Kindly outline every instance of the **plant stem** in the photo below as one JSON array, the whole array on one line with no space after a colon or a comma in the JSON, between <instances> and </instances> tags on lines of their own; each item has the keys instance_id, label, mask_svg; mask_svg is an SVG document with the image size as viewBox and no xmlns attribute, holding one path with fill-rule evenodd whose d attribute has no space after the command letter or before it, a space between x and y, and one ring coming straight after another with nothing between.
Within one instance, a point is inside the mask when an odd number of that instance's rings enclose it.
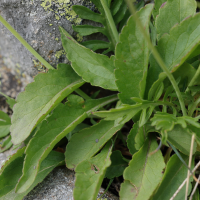
<instances>
[{"instance_id":1,"label":"plant stem","mask_svg":"<svg viewBox=\"0 0 200 200\"><path fill-rule=\"evenodd\" d=\"M199 78L200 72L200 64L194 76L188 85L188 86L185 92L188 92L189 91L189 87L194 85L195 81Z\"/></svg>"},{"instance_id":2,"label":"plant stem","mask_svg":"<svg viewBox=\"0 0 200 200\"><path fill-rule=\"evenodd\" d=\"M138 27L143 35L147 43L148 43L149 49L151 49L152 53L154 56L159 65L164 72L165 72L174 88L175 91L179 100L180 105L182 110L183 115L185 116L187 115L185 105L180 91L173 76L172 75L163 61L161 57L156 49L152 44L150 39L148 35L145 31L144 28L141 23L140 19L138 17L134 6L130 0L126 0L128 6L138 26Z\"/></svg>"},{"instance_id":3,"label":"plant stem","mask_svg":"<svg viewBox=\"0 0 200 200\"><path fill-rule=\"evenodd\" d=\"M90 97L81 90L79 89L77 89L74 91L86 100L89 99L93 99Z\"/></svg>"},{"instance_id":4,"label":"plant stem","mask_svg":"<svg viewBox=\"0 0 200 200\"><path fill-rule=\"evenodd\" d=\"M47 69L54 69L51 65L36 52L25 40L21 37L19 33L17 33L13 27L0 15L0 22L15 36L26 48L26 49L30 51L30 53L34 55Z\"/></svg>"},{"instance_id":5,"label":"plant stem","mask_svg":"<svg viewBox=\"0 0 200 200\"><path fill-rule=\"evenodd\" d=\"M101 199L108 190L114 179L115 178L111 179L110 179L109 183L105 191L104 192L99 198L101 200Z\"/></svg>"},{"instance_id":6,"label":"plant stem","mask_svg":"<svg viewBox=\"0 0 200 200\"><path fill-rule=\"evenodd\" d=\"M116 46L116 45L119 41L119 35L114 21L111 13L109 8L108 7L107 1L105 0L100 0L102 5L105 12L106 18L110 27L112 33L111 33L113 36L112 41L113 39L114 46Z\"/></svg>"}]
</instances>

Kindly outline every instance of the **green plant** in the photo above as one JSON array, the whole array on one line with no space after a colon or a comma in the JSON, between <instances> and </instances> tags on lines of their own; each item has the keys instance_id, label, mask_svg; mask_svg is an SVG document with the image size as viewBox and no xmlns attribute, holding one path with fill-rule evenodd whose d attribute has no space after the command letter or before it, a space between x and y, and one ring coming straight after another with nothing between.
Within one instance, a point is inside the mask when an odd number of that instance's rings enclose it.
<instances>
[{"instance_id":1,"label":"green plant","mask_svg":"<svg viewBox=\"0 0 200 200\"><path fill-rule=\"evenodd\" d=\"M86 25L73 27L83 36L97 32L101 32L108 37L109 42L93 41L86 42L81 45L76 41L60 26L61 39L71 65L61 64L55 70L36 53L35 56L49 69L48 73L40 74L35 77L35 81L27 86L25 91L19 95L14 106L11 127L11 133L13 144L19 144L24 141L26 146L11 157L2 168L0 174L0 199L21 199L56 166L66 164L67 168L75 170L76 178L74 193L74 199L81 200L95 199L104 178L113 179L122 175L124 180L121 186L119 195L121 200L153 200L186 199L192 190L192 178L189 179L190 172L196 180L194 173L199 165L199 162L193 172L194 161L199 155L200 147L199 98L199 72L200 14L196 12L196 0L169 0L165 3L159 0L155 0L155 4L147 4L136 13L133 4L128 2L130 12L128 11L124 1L99 0L91 0L101 13L95 13L86 8L79 6L74 6L74 10L80 17L102 23L104 27L97 28ZM79 89L86 82L104 89L114 91L118 94L94 100ZM65 155L54 151L54 148L66 135L68 139ZM23 42L22 38L0 17L1 22L7 27ZM117 140L125 148L129 150L127 158L124 150L117 150ZM179 187L186 177L188 169L189 172L186 189ZM135 122L130 131L122 130L128 123ZM93 125L88 127L83 121L90 117ZM9 178L11 168L16 175L14 179ZM102 54L94 53L100 49L106 49ZM110 51L114 52L112 56L103 55ZM31 51L33 50L27 43L23 44ZM178 190L178 194L175 198L171 196ZM67 103L60 103L67 97ZM72 94L75 90L80 96ZM172 149L175 154L170 156ZM6 187L7 183L11 187Z\"/></svg>"}]
</instances>

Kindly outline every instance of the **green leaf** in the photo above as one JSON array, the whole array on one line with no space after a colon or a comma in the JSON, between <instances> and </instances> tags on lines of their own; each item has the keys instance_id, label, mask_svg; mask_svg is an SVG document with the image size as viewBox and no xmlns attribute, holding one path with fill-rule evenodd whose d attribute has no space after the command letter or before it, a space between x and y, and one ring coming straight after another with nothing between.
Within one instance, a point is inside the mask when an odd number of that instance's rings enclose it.
<instances>
[{"instance_id":1,"label":"green leaf","mask_svg":"<svg viewBox=\"0 0 200 200\"><path fill-rule=\"evenodd\" d=\"M79 35L84 36L90 35L94 33L99 33L97 32L104 33L105 31L106 30L102 27L97 27L90 25L76 25L78 26L74 26L72 27L74 31L79 32Z\"/></svg>"},{"instance_id":2,"label":"green leaf","mask_svg":"<svg viewBox=\"0 0 200 200\"><path fill-rule=\"evenodd\" d=\"M176 25L171 29L169 34L166 34L159 40L158 45L156 48L167 67L171 72L173 72L177 70L187 59L190 55L196 48L199 44L200 40L200 33L199 35L200 29L199 23L200 19L200 13L198 13L193 16L194 17L190 17L182 21L180 24ZM150 79L152 79L148 84L148 85L152 85L154 81L158 80L158 76L162 71L158 64L153 56L151 56L150 63L150 72L148 72L148 76L154 76Z\"/></svg>"},{"instance_id":3,"label":"green leaf","mask_svg":"<svg viewBox=\"0 0 200 200\"><path fill-rule=\"evenodd\" d=\"M119 11L121 6L123 2L123 0L115 0L112 5L111 7L111 11L112 15L114 15Z\"/></svg>"},{"instance_id":4,"label":"green leaf","mask_svg":"<svg viewBox=\"0 0 200 200\"><path fill-rule=\"evenodd\" d=\"M183 154L188 155L190 154L190 148L192 135L188 129L184 128L180 125L175 125L173 129L174 130L169 131L168 134L168 141L173 144L176 148L182 152ZM196 151L196 148L197 146L196 142L194 142L193 155Z\"/></svg>"},{"instance_id":5,"label":"green leaf","mask_svg":"<svg viewBox=\"0 0 200 200\"><path fill-rule=\"evenodd\" d=\"M25 91L19 94L17 98L17 103L14 108L14 112L12 116L12 123L11 130L12 140L14 144L18 144L25 140L30 134L35 127L56 107L58 103L62 101L65 97L71 93L80 86L84 84L84 82L78 75L74 73L73 69L68 65L64 64L60 64L57 70L49 70L49 73L41 73L35 77L35 81L27 86Z\"/></svg>"},{"instance_id":6,"label":"green leaf","mask_svg":"<svg viewBox=\"0 0 200 200\"><path fill-rule=\"evenodd\" d=\"M134 102L129 98L134 97L138 97L143 98L144 96L146 82L146 78L148 65L149 52L146 40L143 37L138 27L137 26L133 16L129 18L127 25L123 29L120 35L120 41L116 47L116 59L115 64L116 68L115 75L117 80L116 83L121 93L119 95L121 101L125 104L133 104ZM138 13L139 17L142 22L143 26L146 27L146 32L148 32L149 22L151 14L153 8L153 4L148 4L147 6L141 9Z\"/></svg>"},{"instance_id":7,"label":"green leaf","mask_svg":"<svg viewBox=\"0 0 200 200\"><path fill-rule=\"evenodd\" d=\"M137 152L136 148L135 147L135 136L137 135L139 126L138 127L138 123L135 123L132 128L129 134L128 133L127 144L129 151L132 155L136 152Z\"/></svg>"},{"instance_id":8,"label":"green leaf","mask_svg":"<svg viewBox=\"0 0 200 200\"><path fill-rule=\"evenodd\" d=\"M120 197L120 200L135 200L136 195L137 196L136 192L137 194L137 189L133 184L132 185L130 181L126 180L121 184L120 189L120 194L119 192Z\"/></svg>"},{"instance_id":9,"label":"green leaf","mask_svg":"<svg viewBox=\"0 0 200 200\"><path fill-rule=\"evenodd\" d=\"M127 166L127 162L123 159L123 157L121 153L122 152L118 150L113 152L112 153L110 159L111 157L111 164L107 169L105 177L108 177L106 178L110 179L121 176L123 174L124 170Z\"/></svg>"},{"instance_id":10,"label":"green leaf","mask_svg":"<svg viewBox=\"0 0 200 200\"><path fill-rule=\"evenodd\" d=\"M10 163L14 161L16 158L21 157L24 153L26 147L25 147L21 149L20 149L15 153L8 159L7 159L3 165L2 166L0 170L0 175L1 175L5 168L9 165L10 165Z\"/></svg>"},{"instance_id":11,"label":"green leaf","mask_svg":"<svg viewBox=\"0 0 200 200\"><path fill-rule=\"evenodd\" d=\"M158 87L155 93L154 100L154 101L158 101L163 93L164 89L164 85L162 81L161 83Z\"/></svg>"},{"instance_id":12,"label":"green leaf","mask_svg":"<svg viewBox=\"0 0 200 200\"><path fill-rule=\"evenodd\" d=\"M139 127L139 125L137 122L138 128L137 129L137 133L135 137L135 146L136 150L139 150L143 145L146 139L147 135L147 133L145 133L145 127Z\"/></svg>"},{"instance_id":13,"label":"green leaf","mask_svg":"<svg viewBox=\"0 0 200 200\"><path fill-rule=\"evenodd\" d=\"M151 67L148 73L147 82L146 94L148 91L148 100L150 101L154 100L155 95L159 89L160 86L163 82L167 76L166 75L163 71L163 73L160 73L158 80L157 80L153 83L151 87L150 88L148 84L149 80L151 83L151 78L150 80L148 79L150 75L151 71L152 68Z\"/></svg>"},{"instance_id":14,"label":"green leaf","mask_svg":"<svg viewBox=\"0 0 200 200\"><path fill-rule=\"evenodd\" d=\"M131 15L128 9L127 10L123 18L120 23L118 29L120 33L122 29L126 24L128 20L128 19L130 16Z\"/></svg>"},{"instance_id":15,"label":"green leaf","mask_svg":"<svg viewBox=\"0 0 200 200\"><path fill-rule=\"evenodd\" d=\"M155 106L164 105L172 106L174 105L170 103L166 101L167 102L161 101L154 102L148 101L144 101L141 103L139 103L135 105L125 105L121 106L118 108L112 109L108 111L102 111L94 112L93 114L103 118L105 118L105 120L119 120L115 122L117 124L121 123L122 124L128 121L139 112L142 110L152 106L157 107Z\"/></svg>"},{"instance_id":16,"label":"green leaf","mask_svg":"<svg viewBox=\"0 0 200 200\"><path fill-rule=\"evenodd\" d=\"M38 172L40 168L41 163L46 157L57 143L70 132L79 124L91 114L92 112L105 105L116 100L116 95L100 99L94 100L88 100L85 104L81 97L74 95L68 96L68 101L65 105L61 104L58 105L51 116L44 121L40 127L40 129L36 132L34 136L30 141L27 147L25 161L23 169L23 174L16 188L18 193L21 193L27 190L32 184L35 179ZM35 166L35 169L32 167Z\"/></svg>"},{"instance_id":17,"label":"green leaf","mask_svg":"<svg viewBox=\"0 0 200 200\"><path fill-rule=\"evenodd\" d=\"M166 167L165 173L164 174L163 179L156 193L153 197L152 200L169 200L173 195L185 179L187 174L188 169L185 166L180 160L175 153L170 159ZM174 200L181 200L185 199L185 186L184 186L177 195ZM182 157L187 164L188 162L188 156L186 156L182 155ZM189 192L188 190L189 194L192 188L190 183L189 186ZM192 182L192 177L190 179Z\"/></svg>"},{"instance_id":18,"label":"green leaf","mask_svg":"<svg viewBox=\"0 0 200 200\"><path fill-rule=\"evenodd\" d=\"M2 145L0 145L0 153L1 153L11 148L13 144L11 141L11 136L9 135L4 141Z\"/></svg>"},{"instance_id":19,"label":"green leaf","mask_svg":"<svg viewBox=\"0 0 200 200\"><path fill-rule=\"evenodd\" d=\"M104 177L106 172L107 167L109 167L111 163L110 159L111 151L111 147L109 142L102 151L96 156L92 158L88 159L85 160L78 165L75 170L76 174L76 178L74 192L73 191L74 200L85 199L90 200L94 200L96 199Z\"/></svg>"},{"instance_id":20,"label":"green leaf","mask_svg":"<svg viewBox=\"0 0 200 200\"><path fill-rule=\"evenodd\" d=\"M0 123L0 138L2 138L6 136L10 133L10 125L2 125L2 123Z\"/></svg>"},{"instance_id":21,"label":"green leaf","mask_svg":"<svg viewBox=\"0 0 200 200\"><path fill-rule=\"evenodd\" d=\"M161 132L169 131L173 129L176 122L177 122L177 118L174 115L166 113L158 112L152 117L154 118L151 118L152 124L150 125L155 126L156 130L161 130Z\"/></svg>"},{"instance_id":22,"label":"green leaf","mask_svg":"<svg viewBox=\"0 0 200 200\"><path fill-rule=\"evenodd\" d=\"M178 24L187 17L195 14L196 12L197 5L195 0L168 0L164 6L160 9L158 17L156 17L155 24L157 30L158 38L159 39L161 38L163 34L168 33L169 33L171 28L176 24Z\"/></svg>"},{"instance_id":23,"label":"green leaf","mask_svg":"<svg viewBox=\"0 0 200 200\"><path fill-rule=\"evenodd\" d=\"M161 6L165 6L163 5L161 5L167 1L168 0L155 0L154 2L155 4L153 12L152 13L155 20L158 14L159 14L159 10Z\"/></svg>"},{"instance_id":24,"label":"green leaf","mask_svg":"<svg viewBox=\"0 0 200 200\"><path fill-rule=\"evenodd\" d=\"M24 157L26 155L22 154L19 154L19 157L18 157L6 166L2 172L0 176L0 198L1 198L8 193L14 189L19 179L22 172L22 169Z\"/></svg>"},{"instance_id":25,"label":"green leaf","mask_svg":"<svg viewBox=\"0 0 200 200\"><path fill-rule=\"evenodd\" d=\"M60 27L61 38L64 49L65 50L67 54L67 58L71 61L73 69L87 82L89 82L93 85L95 86L99 86L105 89L116 90L117 90L117 87L115 83L114 69L115 69L113 61L113 59L111 59L106 56L92 52L92 51L77 43L64 29Z\"/></svg>"},{"instance_id":26,"label":"green leaf","mask_svg":"<svg viewBox=\"0 0 200 200\"><path fill-rule=\"evenodd\" d=\"M95 51L99 49L105 49L110 47L110 43L104 41L96 40L89 40L91 41L86 41L81 43L81 45L85 46L87 48L92 49L90 50Z\"/></svg>"},{"instance_id":27,"label":"green leaf","mask_svg":"<svg viewBox=\"0 0 200 200\"><path fill-rule=\"evenodd\" d=\"M88 159L95 155L104 145L117 131L121 129L122 125L116 126L115 128L115 122L113 121L103 121L102 119L102 121L95 125L89 128L87 128L73 135L68 145L67 145L65 154L66 160L66 164L67 168L72 169L76 167L79 163L86 159Z\"/></svg>"},{"instance_id":28,"label":"green leaf","mask_svg":"<svg viewBox=\"0 0 200 200\"><path fill-rule=\"evenodd\" d=\"M78 31L81 35L87 35L91 34L95 29L96 31L94 32L100 32L104 34L109 40L110 41L108 51L114 51L116 42L115 40L115 36L110 23L109 23L110 21L107 16L109 13L111 16L109 17L112 17L112 15L109 9L111 1L107 2L104 0L101 1L97 0L92 0L92 1L96 6L98 9L100 13L100 14L95 13L87 8L86 8L82 6L73 6L73 10L78 14L80 18L84 19L88 19L93 21L101 23L104 26L102 27L94 27L93 30L91 28L87 30L84 27L85 25L79 25L76 29L74 26L74 30ZM108 5L108 10L104 9L103 3L107 3ZM115 13L117 11L119 10L116 8L120 6L118 4L117 7L113 8ZM84 28L84 34L83 34L83 30ZM83 29L82 30L81 26L83 27ZM118 14L117 12L116 16Z\"/></svg>"},{"instance_id":29,"label":"green leaf","mask_svg":"<svg viewBox=\"0 0 200 200\"><path fill-rule=\"evenodd\" d=\"M135 198L132 199L140 200L149 199L152 194L158 185L162 177L162 171L165 166L164 161L162 155L160 151L152 155L148 154L153 151L158 147L157 143L155 139L150 138L148 139L147 139L143 146L138 152L133 155L132 159L129 164L129 167L126 168L124 172L124 178L126 181L130 181L130 183L135 187L134 194L130 195Z\"/></svg>"},{"instance_id":30,"label":"green leaf","mask_svg":"<svg viewBox=\"0 0 200 200\"><path fill-rule=\"evenodd\" d=\"M151 40L153 45L156 46L157 35L156 28L152 23L151 21L150 24L150 32Z\"/></svg>"},{"instance_id":31,"label":"green leaf","mask_svg":"<svg viewBox=\"0 0 200 200\"><path fill-rule=\"evenodd\" d=\"M0 111L0 138L2 138L8 135L10 131L11 120L9 116L5 113L2 111Z\"/></svg>"},{"instance_id":32,"label":"green leaf","mask_svg":"<svg viewBox=\"0 0 200 200\"><path fill-rule=\"evenodd\" d=\"M10 124L11 123L11 119L10 118L7 114L0 110L0 122L4 122L8 124Z\"/></svg>"},{"instance_id":33,"label":"green leaf","mask_svg":"<svg viewBox=\"0 0 200 200\"><path fill-rule=\"evenodd\" d=\"M15 99L11 98L3 93L1 91L0 94L4 96L4 98L5 96L7 100L6 101L10 107L12 110L13 108L13 107L16 103Z\"/></svg>"},{"instance_id":34,"label":"green leaf","mask_svg":"<svg viewBox=\"0 0 200 200\"><path fill-rule=\"evenodd\" d=\"M101 14L95 13L88 8L84 6L76 5L75 4L72 8L75 12L78 16L79 15L80 18L85 19L91 20L97 22L102 23L104 22L104 18L100 15Z\"/></svg>"},{"instance_id":35,"label":"green leaf","mask_svg":"<svg viewBox=\"0 0 200 200\"><path fill-rule=\"evenodd\" d=\"M68 143L71 139L72 135L73 135L78 132L79 132L83 129L90 127L89 125L84 123L81 123L79 124L70 132L66 135L66 138L68 139Z\"/></svg>"},{"instance_id":36,"label":"green leaf","mask_svg":"<svg viewBox=\"0 0 200 200\"><path fill-rule=\"evenodd\" d=\"M24 196L28 194L38 183L42 182L45 177L57 166L64 163L64 155L61 153L53 151L49 154L47 158L42 163L41 168L34 182L28 190L21 194L15 193L15 187L22 173L22 169L23 165L24 155L21 150L18 154L19 154L17 158L15 153L14 158L13 160L11 157L12 162L9 162L5 168L0 176L0 200L22 200Z\"/></svg>"},{"instance_id":37,"label":"green leaf","mask_svg":"<svg viewBox=\"0 0 200 200\"><path fill-rule=\"evenodd\" d=\"M121 22L125 15L127 10L127 5L125 1L123 1L121 5L119 10L118 11L113 17L115 24L117 24Z\"/></svg>"},{"instance_id":38,"label":"green leaf","mask_svg":"<svg viewBox=\"0 0 200 200\"><path fill-rule=\"evenodd\" d=\"M193 197L193 200L200 200L200 198L199 189L197 188Z\"/></svg>"},{"instance_id":39,"label":"green leaf","mask_svg":"<svg viewBox=\"0 0 200 200\"><path fill-rule=\"evenodd\" d=\"M174 78L177 79L178 79L180 76L182 81L183 80L186 78L188 79L188 84L191 81L194 76L196 72L196 69L191 65L187 63L183 63L173 74ZM197 79L198 82L197 82L193 84L197 84L199 83L199 79L198 81Z\"/></svg>"}]
</instances>

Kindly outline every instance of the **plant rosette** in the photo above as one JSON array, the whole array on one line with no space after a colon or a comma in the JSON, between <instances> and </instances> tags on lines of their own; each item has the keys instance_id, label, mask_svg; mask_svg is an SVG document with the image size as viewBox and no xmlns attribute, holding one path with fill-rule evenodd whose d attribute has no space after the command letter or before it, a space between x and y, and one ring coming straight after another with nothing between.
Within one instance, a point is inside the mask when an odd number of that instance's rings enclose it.
<instances>
[{"instance_id":1,"label":"plant rosette","mask_svg":"<svg viewBox=\"0 0 200 200\"><path fill-rule=\"evenodd\" d=\"M145 5L143 2L136 4L136 10L131 1L117 0L92 0L99 12L94 12L83 6L73 6L73 10L81 18L101 23L101 28L89 25L78 25L72 27L81 37L96 33L100 33L107 37L107 42L99 40L91 40L80 43L75 40L67 31L60 27L61 40L68 59L72 65L61 64L55 69L48 63L0 16L0 20L45 67L50 70L46 73L40 73L35 78L17 98L16 102L7 97L13 110L12 120L4 113L0 111L0 134L1 138L7 137L2 148L9 148L12 144L17 145L25 141L26 146L11 157L3 166L0 173L0 199L7 199L20 200L55 167L59 165L66 165L67 168L75 170L76 181L73 194L75 200L95 200L104 178L110 179L108 188L113 181L121 181L119 195L121 200L181 200L188 197L192 200L193 194L199 200L198 192L195 192L195 181L188 175L186 188L180 185L185 179L188 171L194 173L193 167L200 153L200 126L199 122L200 84L199 78L200 74L199 60L200 48L200 14L196 13L197 5L196 0L156 0L152 3ZM116 94L97 99L99 91L90 97L79 88L87 82L101 90L109 90ZM54 147L58 147L66 136L69 141L64 143L64 154L56 152ZM171 151L175 152L171 157ZM62 101L67 98L66 103Z\"/></svg>"}]
</instances>

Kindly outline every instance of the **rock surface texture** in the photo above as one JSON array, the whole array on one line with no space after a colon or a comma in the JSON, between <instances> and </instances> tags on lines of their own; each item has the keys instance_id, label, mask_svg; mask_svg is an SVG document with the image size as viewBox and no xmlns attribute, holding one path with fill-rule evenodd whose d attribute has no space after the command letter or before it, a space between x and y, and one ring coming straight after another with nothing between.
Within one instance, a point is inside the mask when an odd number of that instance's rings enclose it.
<instances>
[{"instance_id":1,"label":"rock surface texture","mask_svg":"<svg viewBox=\"0 0 200 200\"><path fill-rule=\"evenodd\" d=\"M69 170L68 169L59 167L59 168L54 169L46 178L43 182L33 189L23 200L73 200L73 193L74 183L75 179L74 172ZM110 200L118 200L118 198L108 192L101 198L105 199ZM104 193L104 189L100 189L98 196L99 197Z\"/></svg>"},{"instance_id":2,"label":"rock surface texture","mask_svg":"<svg viewBox=\"0 0 200 200\"><path fill-rule=\"evenodd\" d=\"M74 4L79 5L84 5L88 4L89 7L93 6L86 0L0 0L0 13L27 42L44 58L52 65L55 67L59 62L67 62L66 55L65 57L60 39L60 35L58 27L61 26L64 28L72 35L76 38L81 39L71 28L72 24L80 24L82 20L76 15L71 8ZM0 55L2 55L4 59L4 63L10 67L17 69L21 73L25 71L32 76L37 73L37 68L41 65L17 39L0 23Z\"/></svg>"}]
</instances>

